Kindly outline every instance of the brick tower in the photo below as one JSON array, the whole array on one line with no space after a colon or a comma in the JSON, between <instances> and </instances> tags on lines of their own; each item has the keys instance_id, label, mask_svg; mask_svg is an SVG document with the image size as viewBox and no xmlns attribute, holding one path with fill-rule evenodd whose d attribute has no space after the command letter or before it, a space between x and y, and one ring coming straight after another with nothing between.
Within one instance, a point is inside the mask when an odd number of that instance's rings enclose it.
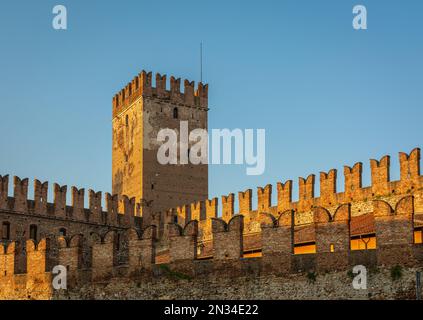
<instances>
[{"instance_id":1,"label":"brick tower","mask_svg":"<svg viewBox=\"0 0 423 320\"><path fill-rule=\"evenodd\" d=\"M160 129L168 128L175 129L179 136L180 121L188 121L189 131L198 128L207 129L208 95L208 85L199 84L195 91L194 82L184 80L184 93L180 89L180 79L170 78L170 91L166 87L166 77L156 73L156 85L152 86L152 73L143 71L113 98L113 112L112 177L112 188L114 194L125 195L136 198L136 202L141 202L141 214L146 224L151 219L151 214L181 205L208 198L208 168L207 164L195 165L190 164L162 165L157 160L157 154L160 144L157 140L157 135Z\"/></svg>"}]
</instances>

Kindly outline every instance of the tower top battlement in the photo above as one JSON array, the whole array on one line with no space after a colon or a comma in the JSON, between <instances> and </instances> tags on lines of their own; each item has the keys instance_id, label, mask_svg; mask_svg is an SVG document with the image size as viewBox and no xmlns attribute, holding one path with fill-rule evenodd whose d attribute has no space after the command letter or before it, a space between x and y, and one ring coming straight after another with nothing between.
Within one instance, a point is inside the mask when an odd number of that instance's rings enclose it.
<instances>
[{"instance_id":1,"label":"tower top battlement","mask_svg":"<svg viewBox=\"0 0 423 320\"><path fill-rule=\"evenodd\" d=\"M200 108L208 109L208 84L204 84L199 82L196 89L194 81L184 80L184 92L181 92L181 79L173 76L170 77L170 90L167 89L166 80L168 76L156 73L155 84L155 88L152 83L152 72L146 72L144 70L136 76L121 90L112 98L113 110L113 118L117 115L141 96L146 97L153 97L169 101L172 103L177 104Z\"/></svg>"}]
</instances>

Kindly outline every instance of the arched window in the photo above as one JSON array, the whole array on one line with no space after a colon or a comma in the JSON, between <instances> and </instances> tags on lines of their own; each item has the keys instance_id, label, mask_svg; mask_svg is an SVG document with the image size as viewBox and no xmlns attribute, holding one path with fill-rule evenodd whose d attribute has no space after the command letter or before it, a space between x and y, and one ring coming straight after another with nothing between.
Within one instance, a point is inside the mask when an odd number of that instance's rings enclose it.
<instances>
[{"instance_id":1,"label":"arched window","mask_svg":"<svg viewBox=\"0 0 423 320\"><path fill-rule=\"evenodd\" d=\"M173 110L173 117L174 119L178 119L178 108L175 107Z\"/></svg>"},{"instance_id":2,"label":"arched window","mask_svg":"<svg viewBox=\"0 0 423 320\"><path fill-rule=\"evenodd\" d=\"M59 235L65 237L67 232L68 231L64 228L60 228L59 231Z\"/></svg>"},{"instance_id":3,"label":"arched window","mask_svg":"<svg viewBox=\"0 0 423 320\"><path fill-rule=\"evenodd\" d=\"M10 240L10 223L8 222L3 222L2 225L2 240Z\"/></svg>"},{"instance_id":4,"label":"arched window","mask_svg":"<svg viewBox=\"0 0 423 320\"><path fill-rule=\"evenodd\" d=\"M33 241L37 241L37 225L32 224L31 226L30 224L30 239L35 240Z\"/></svg>"}]
</instances>

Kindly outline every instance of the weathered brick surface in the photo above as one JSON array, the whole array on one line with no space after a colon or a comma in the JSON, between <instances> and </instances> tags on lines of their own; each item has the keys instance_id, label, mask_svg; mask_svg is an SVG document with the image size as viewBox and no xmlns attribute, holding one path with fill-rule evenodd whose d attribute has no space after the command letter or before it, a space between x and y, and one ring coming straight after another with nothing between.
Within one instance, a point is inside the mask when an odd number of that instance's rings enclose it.
<instances>
[{"instance_id":1,"label":"weathered brick surface","mask_svg":"<svg viewBox=\"0 0 423 320\"><path fill-rule=\"evenodd\" d=\"M112 273L114 262L114 233L109 231L103 239L97 237L93 239L92 256L92 268L93 280L96 281L106 279L112 275Z\"/></svg>"},{"instance_id":2,"label":"weathered brick surface","mask_svg":"<svg viewBox=\"0 0 423 320\"><path fill-rule=\"evenodd\" d=\"M311 208L312 202L314 198L314 192L315 176L316 175L312 174L305 179L301 177L299 179L299 194L298 209L301 211L305 211Z\"/></svg>"},{"instance_id":3,"label":"weathered brick surface","mask_svg":"<svg viewBox=\"0 0 423 320\"><path fill-rule=\"evenodd\" d=\"M405 193L412 189L419 187L420 173L420 159L421 157L419 148L416 148L411 151L409 155L405 153L401 152L399 153L400 167L400 178L401 192Z\"/></svg>"},{"instance_id":4,"label":"weathered brick surface","mask_svg":"<svg viewBox=\"0 0 423 320\"><path fill-rule=\"evenodd\" d=\"M277 183L278 199L277 209L281 212L288 210L290 208L292 201L292 180L290 180L283 183L279 182Z\"/></svg>"},{"instance_id":5,"label":"weathered brick surface","mask_svg":"<svg viewBox=\"0 0 423 320\"><path fill-rule=\"evenodd\" d=\"M234 210L234 194L232 193L226 196L222 196L222 218L225 222L229 222L229 221L235 213Z\"/></svg>"},{"instance_id":6,"label":"weathered brick surface","mask_svg":"<svg viewBox=\"0 0 423 320\"><path fill-rule=\"evenodd\" d=\"M75 236L68 242L65 237L59 237L58 242L59 249L58 258L58 264L63 266L67 268L68 276L67 280L70 284L77 281L79 275L79 271L82 267L82 240L80 235Z\"/></svg>"},{"instance_id":7,"label":"weathered brick surface","mask_svg":"<svg viewBox=\"0 0 423 320\"><path fill-rule=\"evenodd\" d=\"M212 218L213 246L213 258L217 260L222 260L239 259L243 254L243 216L241 215L234 216L226 225L226 222L221 219Z\"/></svg>"},{"instance_id":8,"label":"weathered brick surface","mask_svg":"<svg viewBox=\"0 0 423 320\"><path fill-rule=\"evenodd\" d=\"M179 272L183 272L187 274L193 274L191 266L193 261L197 260L198 246L198 221L192 221L182 229L179 225L173 224L171 227L171 238L169 250L170 254L170 262L172 265L172 269Z\"/></svg>"},{"instance_id":9,"label":"weathered brick surface","mask_svg":"<svg viewBox=\"0 0 423 320\"><path fill-rule=\"evenodd\" d=\"M243 192L238 192L239 206L239 213L242 214L246 214L252 211L252 191L253 190L249 189Z\"/></svg>"},{"instance_id":10,"label":"weathered brick surface","mask_svg":"<svg viewBox=\"0 0 423 320\"><path fill-rule=\"evenodd\" d=\"M170 262L177 262L187 260L195 260L197 257L197 247L198 225L198 221L192 221L186 225L183 230L179 225L173 224L170 236L171 236L170 247Z\"/></svg>"},{"instance_id":11,"label":"weathered brick surface","mask_svg":"<svg viewBox=\"0 0 423 320\"><path fill-rule=\"evenodd\" d=\"M156 250L155 246L157 238L157 231L156 226L150 226L143 231L140 242L140 257L141 265L142 269L151 269L152 265L155 261L156 254L155 251Z\"/></svg>"},{"instance_id":12,"label":"weathered brick surface","mask_svg":"<svg viewBox=\"0 0 423 320\"><path fill-rule=\"evenodd\" d=\"M314 210L315 235L316 241L316 248L319 253L316 260L317 270L321 271L338 270L343 270L348 263L348 256L350 248L350 234L349 230L350 216L350 205L340 206L333 216L325 209L317 206Z\"/></svg>"},{"instance_id":13,"label":"weathered brick surface","mask_svg":"<svg viewBox=\"0 0 423 320\"><path fill-rule=\"evenodd\" d=\"M1 176L0 174L0 210L4 210L8 208L8 193L9 179L9 175Z\"/></svg>"},{"instance_id":14,"label":"weathered brick surface","mask_svg":"<svg viewBox=\"0 0 423 320\"><path fill-rule=\"evenodd\" d=\"M217 218L218 216L218 199L216 198L214 198L210 200L206 199L205 201L205 205L206 219Z\"/></svg>"},{"instance_id":15,"label":"weathered brick surface","mask_svg":"<svg viewBox=\"0 0 423 320\"><path fill-rule=\"evenodd\" d=\"M190 207L189 205L183 205L178 207L177 208L177 223L181 225L185 225L186 224L190 221L192 220L191 214Z\"/></svg>"},{"instance_id":16,"label":"weathered brick surface","mask_svg":"<svg viewBox=\"0 0 423 320\"><path fill-rule=\"evenodd\" d=\"M38 214L42 215L46 215L47 213L47 204L48 182L41 183L38 179L34 180L34 207L35 207L34 211Z\"/></svg>"},{"instance_id":17,"label":"weathered brick surface","mask_svg":"<svg viewBox=\"0 0 423 320\"><path fill-rule=\"evenodd\" d=\"M371 168L372 192L375 195L383 195L389 192L389 176L390 156L383 156L380 161L372 159L370 160Z\"/></svg>"},{"instance_id":18,"label":"weathered brick surface","mask_svg":"<svg viewBox=\"0 0 423 320\"><path fill-rule=\"evenodd\" d=\"M399 201L394 209L387 203L377 199L374 206L375 226L377 236L378 254L378 264L383 265L394 265L398 264L405 265L415 265L412 251L413 239L413 217L414 209L412 196L407 196Z\"/></svg>"},{"instance_id":19,"label":"weathered brick surface","mask_svg":"<svg viewBox=\"0 0 423 320\"><path fill-rule=\"evenodd\" d=\"M347 166L344 166L344 179L345 183L344 192L345 198L348 202L348 200L353 200L354 196L362 190L362 163L360 162L355 164L352 168Z\"/></svg>"},{"instance_id":20,"label":"weathered brick surface","mask_svg":"<svg viewBox=\"0 0 423 320\"><path fill-rule=\"evenodd\" d=\"M331 169L328 173L322 172L320 174L320 197L321 205L324 206L330 206L335 203L337 202L336 197L336 184L337 170L333 169Z\"/></svg>"},{"instance_id":21,"label":"weathered brick surface","mask_svg":"<svg viewBox=\"0 0 423 320\"><path fill-rule=\"evenodd\" d=\"M415 299L415 274L418 269L414 268L404 268L401 280L393 281L390 275L390 269L382 268L376 271L368 271L368 288L364 290L354 290L352 286L352 280L346 271L332 272L316 275L316 281L310 281L306 273L302 273L286 275L266 274L254 274L254 264L250 262L249 266L250 273L239 277L226 276L222 273L212 276L198 274L194 279L179 279L172 275L161 274L151 278L147 277L123 281L117 278L107 283L91 284L61 292L55 292L54 299L144 299L148 300L167 299L185 299L189 300L204 299L215 299L219 300L238 299L244 300L255 299L275 299L302 300L307 299L318 300L351 299L357 300L406 299Z\"/></svg>"},{"instance_id":22,"label":"weathered brick surface","mask_svg":"<svg viewBox=\"0 0 423 320\"><path fill-rule=\"evenodd\" d=\"M257 188L258 204L258 211L261 212L269 212L269 210L271 206L272 186L271 184L267 185L263 188L259 187Z\"/></svg>"},{"instance_id":23,"label":"weathered brick surface","mask_svg":"<svg viewBox=\"0 0 423 320\"><path fill-rule=\"evenodd\" d=\"M128 241L128 270L129 274L137 274L143 270L150 270L153 264L157 262L156 259L156 248L157 230L156 226L151 226L143 230L141 235L134 229L129 230Z\"/></svg>"},{"instance_id":24,"label":"weathered brick surface","mask_svg":"<svg viewBox=\"0 0 423 320\"><path fill-rule=\"evenodd\" d=\"M261 221L262 237L262 247L263 263L265 268L268 272L285 273L289 273L291 270L291 259L293 252L293 234L291 225L293 212L289 211L281 215L278 220L272 214L261 214L260 221Z\"/></svg>"},{"instance_id":25,"label":"weathered brick surface","mask_svg":"<svg viewBox=\"0 0 423 320\"><path fill-rule=\"evenodd\" d=\"M55 183L54 186L54 216L56 217L63 218L63 219L67 217L66 210L66 198L67 186L59 186L59 185Z\"/></svg>"},{"instance_id":26,"label":"weathered brick surface","mask_svg":"<svg viewBox=\"0 0 423 320\"><path fill-rule=\"evenodd\" d=\"M203 201L198 201L198 202L191 204L191 219L200 221L206 219L205 202Z\"/></svg>"}]
</instances>

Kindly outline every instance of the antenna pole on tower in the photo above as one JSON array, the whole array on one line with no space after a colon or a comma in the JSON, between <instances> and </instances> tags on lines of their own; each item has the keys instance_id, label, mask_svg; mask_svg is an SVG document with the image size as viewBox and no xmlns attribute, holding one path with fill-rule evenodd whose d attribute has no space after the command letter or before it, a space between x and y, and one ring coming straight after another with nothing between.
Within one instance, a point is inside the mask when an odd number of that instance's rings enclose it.
<instances>
[{"instance_id":1,"label":"antenna pole on tower","mask_svg":"<svg viewBox=\"0 0 423 320\"><path fill-rule=\"evenodd\" d=\"M204 43L200 42L200 82L202 82L203 76L203 44Z\"/></svg>"}]
</instances>

